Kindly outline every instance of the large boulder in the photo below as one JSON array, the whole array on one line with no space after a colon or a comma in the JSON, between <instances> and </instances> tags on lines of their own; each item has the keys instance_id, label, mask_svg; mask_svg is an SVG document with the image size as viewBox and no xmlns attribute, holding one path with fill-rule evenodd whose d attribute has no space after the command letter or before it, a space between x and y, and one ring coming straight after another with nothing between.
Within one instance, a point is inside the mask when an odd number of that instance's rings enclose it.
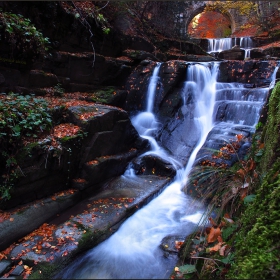
<instances>
[{"instance_id":1,"label":"large boulder","mask_svg":"<svg viewBox=\"0 0 280 280\"><path fill-rule=\"evenodd\" d=\"M25 146L18 159L19 166L17 171L19 178L15 186L11 191L12 198L7 202L0 205L1 209L7 209L45 197L62 190L77 186L75 182L80 181L84 182L83 189L91 187L94 190L98 189L101 182L124 173L129 161L147 147L147 141L142 139L132 125L127 113L123 110L116 107L84 102L84 105L76 106L70 106L66 109L56 108L53 113L56 120L60 121L62 126L69 127L74 127L78 131L76 134L62 137L52 134L37 142L29 144Z\"/></svg>"},{"instance_id":2,"label":"large boulder","mask_svg":"<svg viewBox=\"0 0 280 280\"><path fill-rule=\"evenodd\" d=\"M222 51L218 54L218 58L228 60L244 60L245 55L245 51L244 49L240 49L236 48L234 49L226 50Z\"/></svg>"}]
</instances>

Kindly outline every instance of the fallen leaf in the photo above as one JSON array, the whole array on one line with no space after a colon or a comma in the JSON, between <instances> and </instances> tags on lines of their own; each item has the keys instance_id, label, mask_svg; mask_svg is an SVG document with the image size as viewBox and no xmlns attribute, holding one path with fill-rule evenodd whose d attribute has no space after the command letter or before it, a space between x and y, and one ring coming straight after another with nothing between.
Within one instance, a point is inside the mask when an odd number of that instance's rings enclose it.
<instances>
[{"instance_id":1,"label":"fallen leaf","mask_svg":"<svg viewBox=\"0 0 280 280\"><path fill-rule=\"evenodd\" d=\"M226 243L224 246L223 246L219 249L219 253L221 256L225 256L225 251L228 246Z\"/></svg>"},{"instance_id":2,"label":"fallen leaf","mask_svg":"<svg viewBox=\"0 0 280 280\"><path fill-rule=\"evenodd\" d=\"M219 227L215 228L213 226L210 230L210 232L208 236L207 237L207 242L210 243L214 242L218 239L216 238L221 235L221 231Z\"/></svg>"},{"instance_id":3,"label":"fallen leaf","mask_svg":"<svg viewBox=\"0 0 280 280\"><path fill-rule=\"evenodd\" d=\"M208 248L206 248L206 252L208 253L212 252L216 252L220 250L223 244L224 243L219 242L219 243L212 247Z\"/></svg>"}]
</instances>

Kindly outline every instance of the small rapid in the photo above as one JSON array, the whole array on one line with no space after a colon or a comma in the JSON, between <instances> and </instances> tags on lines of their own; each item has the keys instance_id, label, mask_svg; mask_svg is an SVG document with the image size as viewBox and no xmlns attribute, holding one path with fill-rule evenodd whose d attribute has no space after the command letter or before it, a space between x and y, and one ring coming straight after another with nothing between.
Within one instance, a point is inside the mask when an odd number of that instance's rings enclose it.
<instances>
[{"instance_id":1,"label":"small rapid","mask_svg":"<svg viewBox=\"0 0 280 280\"><path fill-rule=\"evenodd\" d=\"M208 53L218 53L222 51L231 49L235 46L238 46L245 51L244 59L249 58L250 58L250 54L251 50L254 46L254 44L253 40L249 37L238 37L234 38L224 38L212 39L208 39Z\"/></svg>"},{"instance_id":2,"label":"small rapid","mask_svg":"<svg viewBox=\"0 0 280 280\"><path fill-rule=\"evenodd\" d=\"M187 181L188 174L194 162L197 152L203 144L209 132L213 126L213 114L215 99L215 85L218 68L218 63L211 64L191 64L187 74L187 79L193 86L196 101L194 121L199 132L198 140L186 167L178 167L176 160L159 146L153 136L158 127L158 123L153 113L152 106L155 92L158 87L158 72L161 65L157 65L150 80L150 84L147 95L147 106L145 112L141 112L131 120L141 136L149 140L151 144L151 150L147 153L153 153L177 165L177 174L174 181L157 197L124 222L117 232L108 239L91 250L64 271L62 278L97 279L133 279L137 278L148 279L168 278L177 260L176 256L166 258L159 245L165 236L186 236L194 231L200 221L205 208L198 202L187 196L182 190ZM131 170L124 176L137 176Z\"/></svg>"}]
</instances>

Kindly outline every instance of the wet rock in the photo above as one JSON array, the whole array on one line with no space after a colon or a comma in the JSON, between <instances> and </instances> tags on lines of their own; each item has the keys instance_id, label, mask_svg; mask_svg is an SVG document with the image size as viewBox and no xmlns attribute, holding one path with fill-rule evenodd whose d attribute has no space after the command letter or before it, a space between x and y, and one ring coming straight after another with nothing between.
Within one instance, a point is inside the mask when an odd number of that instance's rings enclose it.
<instances>
[{"instance_id":1,"label":"wet rock","mask_svg":"<svg viewBox=\"0 0 280 280\"><path fill-rule=\"evenodd\" d=\"M185 236L174 236L170 235L172 236L167 236L162 239L160 246L160 248L166 252L173 254L178 254L180 249L180 245L178 244L182 244L185 240Z\"/></svg>"},{"instance_id":2,"label":"wet rock","mask_svg":"<svg viewBox=\"0 0 280 280\"><path fill-rule=\"evenodd\" d=\"M31 87L40 88L49 87L53 87L57 85L59 81L56 75L49 73L45 73L44 71L38 70L31 70L29 74L29 86Z\"/></svg>"},{"instance_id":3,"label":"wet rock","mask_svg":"<svg viewBox=\"0 0 280 280\"><path fill-rule=\"evenodd\" d=\"M220 59L231 60L244 60L245 52L245 50L236 48L233 48L233 49L221 51L218 55L219 60Z\"/></svg>"},{"instance_id":4,"label":"wet rock","mask_svg":"<svg viewBox=\"0 0 280 280\"><path fill-rule=\"evenodd\" d=\"M125 106L125 110L130 111L144 111L146 104L146 94L149 80L156 65L156 62L149 62L149 64L145 63L138 66L129 77L126 86L128 93ZM186 74L187 64L182 61L169 61L162 64L159 73L159 77L158 88L161 88L157 92L154 103L154 111L158 112L160 104L161 104L169 93L181 83L184 79Z\"/></svg>"},{"instance_id":5,"label":"wet rock","mask_svg":"<svg viewBox=\"0 0 280 280\"><path fill-rule=\"evenodd\" d=\"M268 86L270 84L273 73L277 63L271 60L269 61L250 60L248 61L224 61L220 63L220 68L219 75L217 79L218 82L225 82L229 83L234 82L249 84L248 83L253 85L256 87Z\"/></svg>"},{"instance_id":6,"label":"wet rock","mask_svg":"<svg viewBox=\"0 0 280 280\"><path fill-rule=\"evenodd\" d=\"M268 55L272 57L278 57L279 59L280 55L280 47L272 47L268 48L267 47L264 51L263 49L263 54L266 55Z\"/></svg>"},{"instance_id":7,"label":"wet rock","mask_svg":"<svg viewBox=\"0 0 280 280\"><path fill-rule=\"evenodd\" d=\"M12 266L12 262L8 260L1 260L0 263L0 275L1 275L8 271L11 267Z\"/></svg>"},{"instance_id":8,"label":"wet rock","mask_svg":"<svg viewBox=\"0 0 280 280\"><path fill-rule=\"evenodd\" d=\"M263 49L259 48L254 48L250 50L250 58L253 59L264 58L265 56L264 52L263 54Z\"/></svg>"},{"instance_id":9,"label":"wet rock","mask_svg":"<svg viewBox=\"0 0 280 280\"><path fill-rule=\"evenodd\" d=\"M136 172L136 174L151 175L164 176L172 178L176 175L176 170L175 168L170 162L166 161L159 157L154 155L147 155L133 161L133 166Z\"/></svg>"},{"instance_id":10,"label":"wet rock","mask_svg":"<svg viewBox=\"0 0 280 280\"><path fill-rule=\"evenodd\" d=\"M103 180L108 179L112 176L116 176L123 173L129 161L138 154L139 150L144 149L147 144L147 140L142 139L132 125L126 112L116 107L109 106L98 104L90 104L86 106L74 106L70 107L66 110L60 110L56 111L56 119L78 125L81 129L82 133L71 137L67 137L59 139L59 145L55 146L51 145L50 139L44 140L26 147L19 162L21 169L21 176L15 187L11 191L12 199L7 202L0 205L1 209L7 209L38 199L45 197L51 194L71 187L72 179L77 179L81 176L86 176L84 179L89 182L82 187L86 187L99 183ZM92 176L87 173L88 167L87 163L96 160L99 162L98 167L91 171L96 175ZM85 118L82 116L91 115Z\"/></svg>"},{"instance_id":11,"label":"wet rock","mask_svg":"<svg viewBox=\"0 0 280 280\"><path fill-rule=\"evenodd\" d=\"M125 88L128 92L125 104L124 109L130 112L139 111L144 111L146 104L146 97L145 99L147 89L148 87L149 80L153 70L156 65L156 62L150 61L146 61L145 59L145 63L143 63L136 67L129 77L126 83Z\"/></svg>"},{"instance_id":12,"label":"wet rock","mask_svg":"<svg viewBox=\"0 0 280 280\"><path fill-rule=\"evenodd\" d=\"M158 60L154 55L148 52L141 50L134 50L128 49L123 51L123 55L126 56L131 59L135 61L151 60L156 61Z\"/></svg>"},{"instance_id":13,"label":"wet rock","mask_svg":"<svg viewBox=\"0 0 280 280\"><path fill-rule=\"evenodd\" d=\"M47 220L60 213L66 209L76 204L81 198L80 192L74 192L76 193L63 195L59 199L55 200L48 198L41 201L25 207L19 210L18 213L14 214L8 219L0 223L0 250L3 250L15 241L19 239L37 228Z\"/></svg>"},{"instance_id":14,"label":"wet rock","mask_svg":"<svg viewBox=\"0 0 280 280\"><path fill-rule=\"evenodd\" d=\"M21 265L17 265L14 270L9 274L12 276L20 276L24 270L24 267Z\"/></svg>"}]
</instances>

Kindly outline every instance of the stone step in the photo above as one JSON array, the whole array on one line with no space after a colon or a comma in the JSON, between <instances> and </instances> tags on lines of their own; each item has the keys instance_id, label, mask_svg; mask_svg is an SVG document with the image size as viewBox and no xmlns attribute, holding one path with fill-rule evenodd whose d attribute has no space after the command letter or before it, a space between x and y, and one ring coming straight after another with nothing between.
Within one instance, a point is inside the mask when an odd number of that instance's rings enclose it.
<instances>
[{"instance_id":1,"label":"stone step","mask_svg":"<svg viewBox=\"0 0 280 280\"><path fill-rule=\"evenodd\" d=\"M141 176L133 177L119 176L114 179L104 183L99 193L95 195L88 195L86 199L77 204L55 218L50 220L48 224L40 222L36 230L31 228L31 224L38 220L43 213L49 213L54 208L54 204L64 200L62 198L54 200L51 199L42 201L30 206L30 208L19 214L14 214L14 218L13 222L9 219L1 223L5 223L5 227L1 228L0 234L2 235L0 240L5 240L14 232L21 232L21 239L11 245L9 249L1 252L9 262L13 261L15 268L19 271L23 264L24 272L19 276L15 276L20 278L27 273L28 269L32 268L32 273L34 278L40 277L47 279L53 278L54 274L44 274L45 270L36 265L46 263L54 269L52 273L63 263L64 265L68 263L72 257L100 243L114 233L127 218L152 199L170 182L170 178L153 176ZM6 278L11 277L13 273L5 273ZM20 215L20 219L15 218L16 215ZM15 226L11 231L11 225ZM21 265L15 266L21 262L22 261Z\"/></svg>"}]
</instances>

